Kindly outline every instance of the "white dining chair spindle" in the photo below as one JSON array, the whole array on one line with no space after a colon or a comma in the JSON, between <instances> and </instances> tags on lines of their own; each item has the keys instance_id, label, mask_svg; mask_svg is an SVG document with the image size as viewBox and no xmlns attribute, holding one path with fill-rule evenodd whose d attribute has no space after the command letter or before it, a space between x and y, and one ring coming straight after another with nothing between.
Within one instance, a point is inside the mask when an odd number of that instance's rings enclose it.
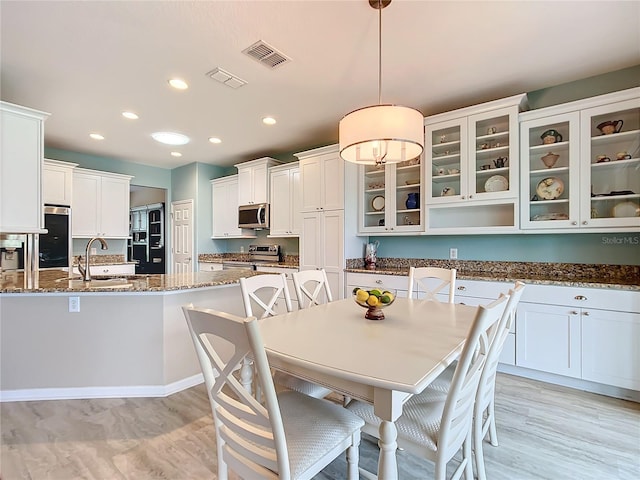
<instances>
[{"instance_id":1,"label":"white dining chair spindle","mask_svg":"<svg viewBox=\"0 0 640 480\"><path fill-rule=\"evenodd\" d=\"M315 306L323 303L333 301L332 295L326 274L324 269L306 270L294 272L292 274L293 281L298 301L300 308L306 308Z\"/></svg>"},{"instance_id":2,"label":"white dining chair spindle","mask_svg":"<svg viewBox=\"0 0 640 480\"><path fill-rule=\"evenodd\" d=\"M424 292L424 300L431 300L440 301L435 295L443 292L448 286L448 303L454 303L456 276L456 269L449 269L437 267L410 267L409 278L408 297L412 298L415 292L417 296Z\"/></svg>"}]
</instances>

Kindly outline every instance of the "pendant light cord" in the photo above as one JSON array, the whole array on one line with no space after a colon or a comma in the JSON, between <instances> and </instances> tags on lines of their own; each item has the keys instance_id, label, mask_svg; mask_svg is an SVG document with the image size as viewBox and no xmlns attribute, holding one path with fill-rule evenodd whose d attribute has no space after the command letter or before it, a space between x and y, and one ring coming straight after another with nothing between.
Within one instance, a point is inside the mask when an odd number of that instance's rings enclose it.
<instances>
[{"instance_id":1,"label":"pendant light cord","mask_svg":"<svg viewBox=\"0 0 640 480\"><path fill-rule=\"evenodd\" d=\"M382 104L381 100L382 78L382 11L383 9L382 0L379 0L378 11L379 9L379 76L378 81L379 87L378 104L380 105Z\"/></svg>"}]
</instances>

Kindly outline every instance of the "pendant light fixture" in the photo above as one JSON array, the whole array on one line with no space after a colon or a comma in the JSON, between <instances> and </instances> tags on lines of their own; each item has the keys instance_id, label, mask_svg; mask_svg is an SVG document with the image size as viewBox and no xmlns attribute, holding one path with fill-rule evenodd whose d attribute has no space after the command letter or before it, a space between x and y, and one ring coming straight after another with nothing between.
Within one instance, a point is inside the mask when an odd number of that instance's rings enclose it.
<instances>
[{"instance_id":1,"label":"pendant light fixture","mask_svg":"<svg viewBox=\"0 0 640 480\"><path fill-rule=\"evenodd\" d=\"M382 10L390 4L392 0L368 0L371 7L379 11L379 46L378 105L369 106L354 111L344 116L339 125L339 145L340 155L345 161L369 165L374 164L395 163L416 158L422 153L424 144L424 119L422 113L414 109L406 107L381 103L382 77Z\"/></svg>"}]
</instances>

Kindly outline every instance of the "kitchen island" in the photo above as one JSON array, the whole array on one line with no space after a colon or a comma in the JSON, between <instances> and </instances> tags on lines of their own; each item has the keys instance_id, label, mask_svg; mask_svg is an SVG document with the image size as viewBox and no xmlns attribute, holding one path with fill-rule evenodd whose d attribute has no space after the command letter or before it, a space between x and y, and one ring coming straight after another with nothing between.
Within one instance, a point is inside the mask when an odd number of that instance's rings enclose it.
<instances>
[{"instance_id":1,"label":"kitchen island","mask_svg":"<svg viewBox=\"0 0 640 480\"><path fill-rule=\"evenodd\" d=\"M3 274L0 286L0 401L72 398L144 397L165 396L202 382L200 369L180 306L191 303L240 315L244 314L238 278L260 274L249 270L231 270L216 272L197 272L180 274L123 276L125 283L118 286L90 286L67 278L67 271L41 271L38 289L24 290L21 273Z\"/></svg>"}]
</instances>

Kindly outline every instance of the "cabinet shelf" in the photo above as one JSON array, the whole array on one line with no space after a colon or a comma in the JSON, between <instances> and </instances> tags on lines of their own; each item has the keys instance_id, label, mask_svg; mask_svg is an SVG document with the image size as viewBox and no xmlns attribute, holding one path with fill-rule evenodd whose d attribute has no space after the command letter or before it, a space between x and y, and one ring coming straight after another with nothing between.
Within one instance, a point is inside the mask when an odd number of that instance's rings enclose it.
<instances>
[{"instance_id":1,"label":"cabinet shelf","mask_svg":"<svg viewBox=\"0 0 640 480\"><path fill-rule=\"evenodd\" d=\"M606 135L601 135L592 137L591 140L593 145L605 145L613 143L617 143L621 141L628 140L636 140L640 134L640 130L632 130L628 131Z\"/></svg>"},{"instance_id":2,"label":"cabinet shelf","mask_svg":"<svg viewBox=\"0 0 640 480\"><path fill-rule=\"evenodd\" d=\"M380 193L385 191L385 188L383 187L381 188L367 189L366 188L365 193L369 194L370 193Z\"/></svg>"},{"instance_id":3,"label":"cabinet shelf","mask_svg":"<svg viewBox=\"0 0 640 480\"><path fill-rule=\"evenodd\" d=\"M565 173L569 172L569 167L556 167L554 168L547 168L536 170L531 170L530 172L531 176L542 177L550 175L556 175L561 173Z\"/></svg>"},{"instance_id":4,"label":"cabinet shelf","mask_svg":"<svg viewBox=\"0 0 640 480\"><path fill-rule=\"evenodd\" d=\"M541 150L560 149L561 148L566 149L569 145L569 141L561 141L563 142L558 142L551 144L545 144L530 146L528 150L532 153L534 153Z\"/></svg>"},{"instance_id":5,"label":"cabinet shelf","mask_svg":"<svg viewBox=\"0 0 640 480\"><path fill-rule=\"evenodd\" d=\"M559 198L561 199L545 200L541 200L531 201L531 206L540 205L553 205L569 203L569 199L565 198Z\"/></svg>"},{"instance_id":6,"label":"cabinet shelf","mask_svg":"<svg viewBox=\"0 0 640 480\"><path fill-rule=\"evenodd\" d=\"M365 173L365 177L373 177L384 176L385 172L384 168L381 168L381 169L366 171Z\"/></svg>"},{"instance_id":7,"label":"cabinet shelf","mask_svg":"<svg viewBox=\"0 0 640 480\"><path fill-rule=\"evenodd\" d=\"M627 167L636 165L640 165L640 158L631 158L633 159L621 160L613 160L610 162L592 163L591 166L594 171L604 170L617 169L621 167Z\"/></svg>"},{"instance_id":8,"label":"cabinet shelf","mask_svg":"<svg viewBox=\"0 0 640 480\"><path fill-rule=\"evenodd\" d=\"M459 161L460 156L460 153L456 153L443 155L440 155L436 157L433 158L433 161L434 165L439 165L445 163L450 163L450 160L456 159L455 160Z\"/></svg>"},{"instance_id":9,"label":"cabinet shelf","mask_svg":"<svg viewBox=\"0 0 640 480\"><path fill-rule=\"evenodd\" d=\"M493 157L496 153L509 152L509 145L502 145L499 147L484 149L480 149L476 150L476 159L484 159L489 157Z\"/></svg>"},{"instance_id":10,"label":"cabinet shelf","mask_svg":"<svg viewBox=\"0 0 640 480\"><path fill-rule=\"evenodd\" d=\"M384 209L379 211L367 212L365 212L365 215L369 216L372 215L384 215L385 213Z\"/></svg>"},{"instance_id":11,"label":"cabinet shelf","mask_svg":"<svg viewBox=\"0 0 640 480\"><path fill-rule=\"evenodd\" d=\"M487 177L500 173L508 173L509 169L509 167L501 167L499 168L495 168L484 170L476 170L476 176L479 177Z\"/></svg>"},{"instance_id":12,"label":"cabinet shelf","mask_svg":"<svg viewBox=\"0 0 640 480\"><path fill-rule=\"evenodd\" d=\"M622 200L636 199L640 198L640 194L634 194L618 195L607 195L597 196L591 197L591 201L594 202L619 201Z\"/></svg>"},{"instance_id":13,"label":"cabinet shelf","mask_svg":"<svg viewBox=\"0 0 640 480\"><path fill-rule=\"evenodd\" d=\"M433 146L434 151L437 150L441 150L453 147L459 147L461 141L457 140L456 141L452 141L439 143L434 143Z\"/></svg>"},{"instance_id":14,"label":"cabinet shelf","mask_svg":"<svg viewBox=\"0 0 640 480\"><path fill-rule=\"evenodd\" d=\"M507 131L500 131L502 132L497 132L493 134L482 135L476 137L476 140L497 140L503 138L505 138L509 136L509 132Z\"/></svg>"}]
</instances>

